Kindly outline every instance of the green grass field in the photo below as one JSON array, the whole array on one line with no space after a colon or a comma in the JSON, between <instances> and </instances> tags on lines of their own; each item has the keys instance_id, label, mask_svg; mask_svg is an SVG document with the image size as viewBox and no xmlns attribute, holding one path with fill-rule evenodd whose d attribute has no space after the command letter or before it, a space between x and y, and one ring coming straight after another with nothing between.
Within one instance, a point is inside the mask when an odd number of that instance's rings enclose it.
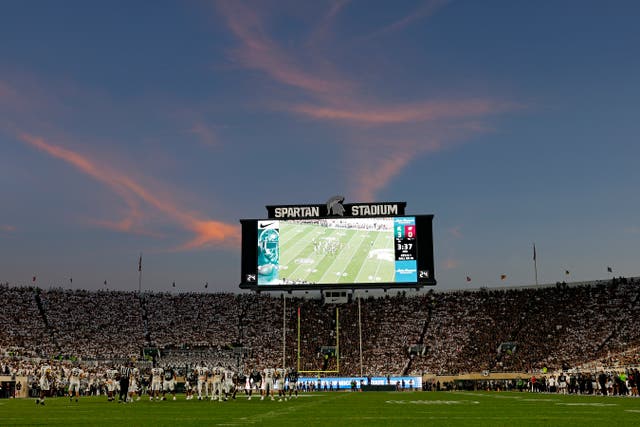
<instances>
[{"instance_id":1,"label":"green grass field","mask_svg":"<svg viewBox=\"0 0 640 427\"><path fill-rule=\"evenodd\" d=\"M0 425L59 425L184 426L197 425L244 426L248 425L283 426L380 426L384 425L421 426L467 425L472 426L605 426L638 425L640 418L640 398L628 398L589 396L568 396L544 394L495 392L372 392L362 393L340 392L303 394L296 400L282 402L254 399L249 401L243 396L230 402L186 401L181 394L176 401L149 401L145 399L129 404L108 403L105 398L81 398L77 404L65 398L48 398L45 406L36 405L33 399L0 400Z\"/></svg>"},{"instance_id":2,"label":"green grass field","mask_svg":"<svg viewBox=\"0 0 640 427\"><path fill-rule=\"evenodd\" d=\"M318 283L358 283L393 282L395 273L393 229L382 231L330 228L309 224L297 224L289 222L281 222L280 238L280 279Z\"/></svg>"}]
</instances>

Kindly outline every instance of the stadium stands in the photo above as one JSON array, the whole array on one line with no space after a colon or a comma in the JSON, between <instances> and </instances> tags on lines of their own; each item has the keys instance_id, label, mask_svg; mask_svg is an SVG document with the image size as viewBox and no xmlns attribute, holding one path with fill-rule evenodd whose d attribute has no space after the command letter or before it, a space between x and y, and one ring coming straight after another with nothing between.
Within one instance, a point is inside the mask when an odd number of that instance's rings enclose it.
<instances>
[{"instance_id":1,"label":"stadium stands","mask_svg":"<svg viewBox=\"0 0 640 427\"><path fill-rule=\"evenodd\" d=\"M640 347L640 284L637 279L621 279L574 285L561 284L529 288L443 292L432 292L411 296L400 295L362 299L363 349L364 374L455 374L486 371L537 371L544 368L551 370L583 366L598 361L607 366L620 362L610 357ZM205 359L226 364L242 362L244 368L256 366L282 366L283 298L254 294L147 293L28 288L0 285L0 295L7 309L0 311L0 321L4 329L0 337L0 354L4 354L3 364L9 366L15 356L93 360L114 360L140 357L143 347L164 349L164 364L191 365ZM297 360L297 308L302 312L301 357L303 370L335 370L337 361L322 354L321 347L335 345L335 306L324 304L322 299L287 298L286 364L295 367ZM340 374L360 375L358 316L356 299L340 306ZM640 364L636 349L625 356L624 364ZM424 352L410 354L409 348L417 344L423 345ZM500 351L502 343L514 343L515 347Z\"/></svg>"}]
</instances>

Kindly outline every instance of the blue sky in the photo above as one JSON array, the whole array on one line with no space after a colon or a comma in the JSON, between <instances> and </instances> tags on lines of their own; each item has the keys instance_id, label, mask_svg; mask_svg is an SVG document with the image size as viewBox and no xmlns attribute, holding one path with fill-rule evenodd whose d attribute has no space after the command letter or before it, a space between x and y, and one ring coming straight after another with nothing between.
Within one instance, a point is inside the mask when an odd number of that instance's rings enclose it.
<instances>
[{"instance_id":1,"label":"blue sky","mask_svg":"<svg viewBox=\"0 0 640 427\"><path fill-rule=\"evenodd\" d=\"M334 194L345 194L346 202L407 201L407 213L433 213L438 289L533 284L532 244L536 243L540 283L608 278L607 265L615 275L637 275L640 244L640 143L640 54L639 3L632 1L364 1L248 1L66 2L3 1L0 11L0 282L57 286L102 289L137 289L137 258L143 252L144 288L158 290L193 290L236 291L240 280L239 218L264 218L267 204L321 203Z\"/></svg>"}]
</instances>

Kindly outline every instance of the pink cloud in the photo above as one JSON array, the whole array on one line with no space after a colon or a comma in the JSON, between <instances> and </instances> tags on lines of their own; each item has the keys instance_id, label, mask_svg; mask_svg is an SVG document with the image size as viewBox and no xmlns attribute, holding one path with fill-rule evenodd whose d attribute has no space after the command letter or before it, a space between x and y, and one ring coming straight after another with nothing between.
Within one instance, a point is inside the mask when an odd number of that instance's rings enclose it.
<instances>
[{"instance_id":1,"label":"pink cloud","mask_svg":"<svg viewBox=\"0 0 640 427\"><path fill-rule=\"evenodd\" d=\"M375 200L375 195L403 172L406 167L417 160L436 153L451 149L463 143L469 143L471 136L476 135L481 132L476 129L472 130L463 125L459 126L457 120L447 125L438 122L433 124L404 126L399 129L377 128L365 134L358 132L357 139L348 141L344 149L348 152L346 159L349 165L349 175L352 182L350 190L358 196L359 200Z\"/></svg>"},{"instance_id":2,"label":"pink cloud","mask_svg":"<svg viewBox=\"0 0 640 427\"><path fill-rule=\"evenodd\" d=\"M0 81L0 111L4 111L13 113L22 112L32 107L32 104L27 97L21 95L17 89L12 85L5 81Z\"/></svg>"},{"instance_id":3,"label":"pink cloud","mask_svg":"<svg viewBox=\"0 0 640 427\"><path fill-rule=\"evenodd\" d=\"M7 85L7 83L0 81L0 100L5 100L13 96L14 94L13 90Z\"/></svg>"},{"instance_id":4,"label":"pink cloud","mask_svg":"<svg viewBox=\"0 0 640 427\"><path fill-rule=\"evenodd\" d=\"M202 122L197 122L189 129L189 133L193 134L198 137L199 141L206 146L213 147L219 145L218 139L214 130Z\"/></svg>"},{"instance_id":5,"label":"pink cloud","mask_svg":"<svg viewBox=\"0 0 640 427\"><path fill-rule=\"evenodd\" d=\"M455 226L451 228L450 228L447 230L449 234L455 238L459 239L463 237L462 232L462 226Z\"/></svg>"},{"instance_id":6,"label":"pink cloud","mask_svg":"<svg viewBox=\"0 0 640 427\"><path fill-rule=\"evenodd\" d=\"M625 229L625 232L629 234L640 234L640 227L636 226L632 226Z\"/></svg>"},{"instance_id":7,"label":"pink cloud","mask_svg":"<svg viewBox=\"0 0 640 427\"><path fill-rule=\"evenodd\" d=\"M405 16L384 27L365 37L364 39L368 39L402 30L415 22L428 17L432 15L448 3L451 0L426 0L414 10Z\"/></svg>"},{"instance_id":8,"label":"pink cloud","mask_svg":"<svg viewBox=\"0 0 640 427\"><path fill-rule=\"evenodd\" d=\"M304 70L298 62L290 56L269 36L259 15L253 8L247 7L239 1L224 1L218 3L219 9L226 19L229 27L233 33L241 42L241 46L234 51L234 57L246 67L263 71L276 81L318 95L339 93L349 89L350 83L332 78L328 78Z\"/></svg>"},{"instance_id":9,"label":"pink cloud","mask_svg":"<svg viewBox=\"0 0 640 427\"><path fill-rule=\"evenodd\" d=\"M10 233L16 231L16 227L11 225L0 225L0 231L3 232Z\"/></svg>"},{"instance_id":10,"label":"pink cloud","mask_svg":"<svg viewBox=\"0 0 640 427\"><path fill-rule=\"evenodd\" d=\"M466 100L444 100L392 106L370 106L363 104L346 108L342 107L302 105L291 106L291 111L319 120L324 120L346 122L356 124L373 124L382 125L430 121L478 116L500 112L514 107L510 104L486 99L470 99Z\"/></svg>"},{"instance_id":11,"label":"pink cloud","mask_svg":"<svg viewBox=\"0 0 640 427\"><path fill-rule=\"evenodd\" d=\"M180 207L167 195L159 191L148 188L122 170L113 169L103 163L97 163L86 156L65 148L50 143L41 138L22 132L17 136L23 141L55 158L65 161L81 172L104 184L121 197L129 209L129 215L122 220L113 222L105 221L97 221L96 223L114 230L139 233L140 225L145 218L139 206L140 201L145 203L159 213L193 233L195 237L180 248L183 249L194 249L221 244L237 246L240 239L238 226L205 218L195 213L189 212Z\"/></svg>"},{"instance_id":12,"label":"pink cloud","mask_svg":"<svg viewBox=\"0 0 640 427\"><path fill-rule=\"evenodd\" d=\"M455 259L449 258L444 261L444 269L449 270L457 268L459 264L459 261Z\"/></svg>"},{"instance_id":13,"label":"pink cloud","mask_svg":"<svg viewBox=\"0 0 640 427\"><path fill-rule=\"evenodd\" d=\"M29 118L31 120L37 119L41 120L41 116L45 115L49 118L56 116L68 109L59 101L59 97L54 94L49 93L41 86L37 78L27 71L19 70L9 74L8 78L4 76L0 76L0 113L2 113L2 119L11 120L11 123ZM8 122L0 123L5 128L11 127ZM60 91L60 85L57 85Z\"/></svg>"},{"instance_id":14,"label":"pink cloud","mask_svg":"<svg viewBox=\"0 0 640 427\"><path fill-rule=\"evenodd\" d=\"M331 4L329 11L322 17L319 24L313 29L309 39L308 45L312 46L325 43L332 37L331 29L338 15L350 2L350 0L337 0Z\"/></svg>"},{"instance_id":15,"label":"pink cloud","mask_svg":"<svg viewBox=\"0 0 640 427\"><path fill-rule=\"evenodd\" d=\"M383 188L407 166L411 162L413 157L411 150L399 149L394 152L389 154L374 153L364 150L356 150L356 156L360 157L359 162L360 165L367 161L367 167L358 166L354 170L355 187L353 191L357 200L366 201L375 200L375 194Z\"/></svg>"},{"instance_id":16,"label":"pink cloud","mask_svg":"<svg viewBox=\"0 0 640 427\"><path fill-rule=\"evenodd\" d=\"M273 80L296 89L311 101L293 104L287 101L270 99L270 105L274 108L314 120L339 124L350 129L352 136L342 139L342 148L348 152L351 185L356 196L362 200L370 200L419 156L440 151L470 135L491 130L481 119L487 116L520 108L520 106L489 98L441 99L392 104L373 100L370 94L363 95L359 78L345 79L335 71L328 58L313 57L313 65L324 64L324 69L302 65L309 62L309 51L283 49L269 33L266 20L258 10L239 1L225 1L220 3L220 10L233 34L240 42L234 53L235 59L244 67L262 71ZM429 17L446 4L449 0L428 0L405 16L369 35L364 39L401 30L423 18ZM310 30L311 35L309 45L329 39L337 16L348 2L339 1L332 4L328 12L320 16L318 25ZM362 131L373 126L383 131L370 138ZM416 132L416 125L429 127L428 131ZM382 135L388 135L388 140L382 141Z\"/></svg>"}]
</instances>

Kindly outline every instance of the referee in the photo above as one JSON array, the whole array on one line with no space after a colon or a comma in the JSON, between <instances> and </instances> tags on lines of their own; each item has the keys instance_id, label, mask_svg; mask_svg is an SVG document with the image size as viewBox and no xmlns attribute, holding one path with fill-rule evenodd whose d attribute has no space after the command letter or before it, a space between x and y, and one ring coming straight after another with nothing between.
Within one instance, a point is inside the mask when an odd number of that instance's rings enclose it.
<instances>
[{"instance_id":1,"label":"referee","mask_svg":"<svg viewBox=\"0 0 640 427\"><path fill-rule=\"evenodd\" d=\"M129 362L129 366L123 364L120 369L120 383L119 402L126 403L128 395L129 384L130 376L132 372L132 368L133 362Z\"/></svg>"}]
</instances>

